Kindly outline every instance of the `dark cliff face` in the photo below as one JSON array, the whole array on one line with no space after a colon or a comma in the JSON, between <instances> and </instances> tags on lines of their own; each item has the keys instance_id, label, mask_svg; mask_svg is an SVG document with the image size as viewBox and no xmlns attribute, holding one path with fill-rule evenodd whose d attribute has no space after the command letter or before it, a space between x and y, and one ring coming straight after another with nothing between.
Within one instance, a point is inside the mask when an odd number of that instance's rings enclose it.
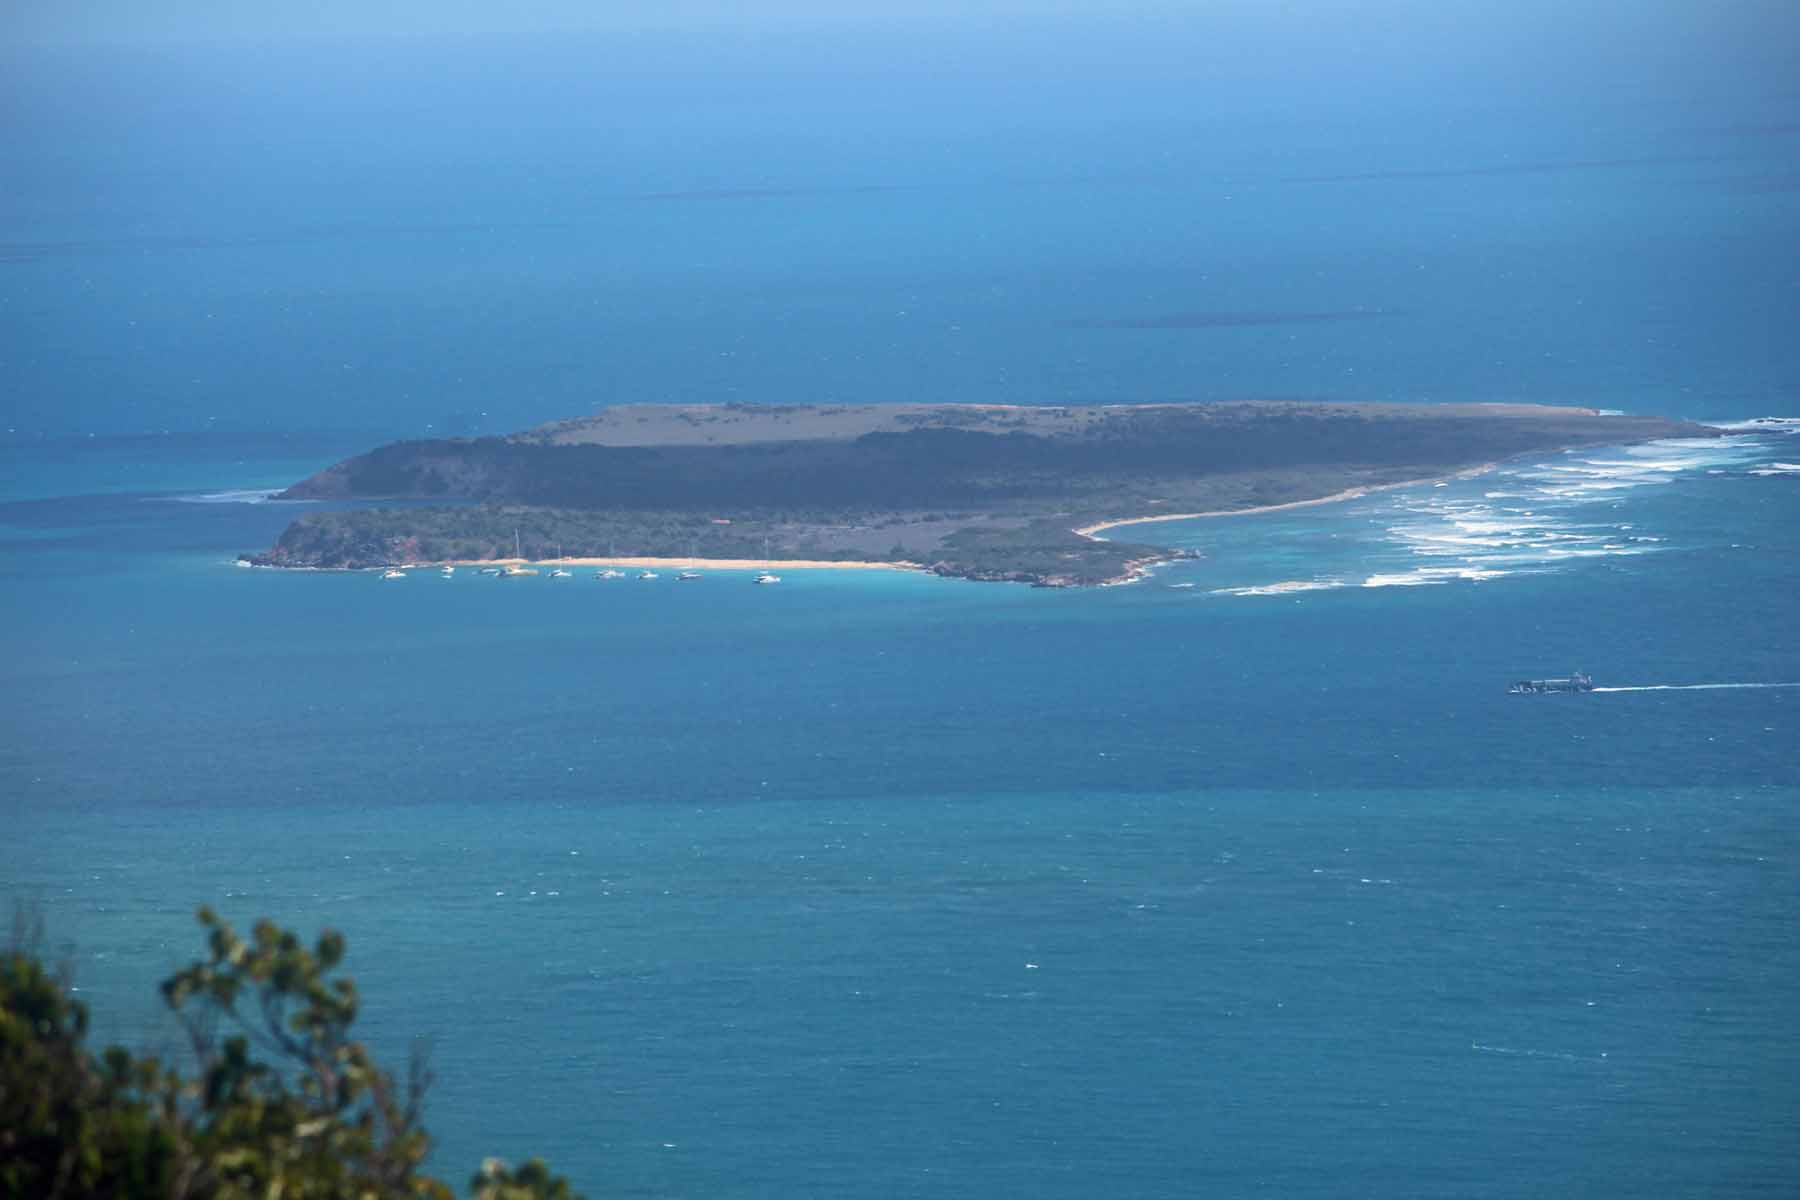
<instances>
[{"instance_id":1,"label":"dark cliff face","mask_svg":"<svg viewBox=\"0 0 1800 1200\"><path fill-rule=\"evenodd\" d=\"M392 508L313 514L294 522L257 564L288 566L359 567L406 561L485 560L511 555L516 541L529 557L625 555L731 557L867 558L872 551L850 538L893 528L877 553L951 575L1062 586L1128 577L1141 562L1173 554L1153 545L1098 542L1071 532L1072 525L1149 512L1213 511L1318 498L1348 487L1400 481L1559 447L1717 434L1713 429L1657 418L1602 417L1576 410L1447 411L1386 406L1363 415L1344 408L1266 405L1122 408L1055 434L963 429L951 424L849 438L717 445L597 445L492 438L394 443L337 464L284 492L290 499L460 501L466 507Z\"/></svg>"},{"instance_id":2,"label":"dark cliff face","mask_svg":"<svg viewBox=\"0 0 1800 1200\"><path fill-rule=\"evenodd\" d=\"M344 461L290 487L281 496L286 499L423 498L476 497L506 484L503 468L511 444L501 439L446 439L392 443Z\"/></svg>"},{"instance_id":3,"label":"dark cliff face","mask_svg":"<svg viewBox=\"0 0 1800 1200\"><path fill-rule=\"evenodd\" d=\"M1597 417L1578 413L1490 418L1436 415L1362 417L1262 408L1224 418L1198 407L1126 413L1078 436L1057 437L938 428L871 434L852 440L705 446L548 445L500 439L401 442L382 447L324 471L283 494L293 499L447 498L583 509L661 509L759 507L896 509L1088 498L1121 477L1176 478L1317 466L1454 468L1551 447L1711 433L1701 427L1655 418Z\"/></svg>"}]
</instances>

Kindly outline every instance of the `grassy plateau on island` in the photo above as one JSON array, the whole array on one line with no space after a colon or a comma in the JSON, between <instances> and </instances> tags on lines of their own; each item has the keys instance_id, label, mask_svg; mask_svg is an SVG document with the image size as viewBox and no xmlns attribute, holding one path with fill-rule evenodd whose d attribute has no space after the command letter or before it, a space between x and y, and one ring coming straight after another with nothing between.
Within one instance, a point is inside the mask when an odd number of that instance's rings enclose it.
<instances>
[{"instance_id":1,"label":"grassy plateau on island","mask_svg":"<svg viewBox=\"0 0 1800 1200\"><path fill-rule=\"evenodd\" d=\"M402 441L340 462L284 491L282 499L412 503L308 513L292 523L270 549L243 557L259 566L356 569L408 563L641 559L892 563L964 578L1068 586L1129 580L1149 564L1188 553L1156 544L1146 519L1241 512L1301 503L1468 470L1526 453L1717 432L1689 422L1575 408L1502 404L1425 405L1249 401L1232 403L1033 407L964 404L829 406L619 406L504 437ZM1131 537L1104 531L1132 522Z\"/></svg>"}]
</instances>

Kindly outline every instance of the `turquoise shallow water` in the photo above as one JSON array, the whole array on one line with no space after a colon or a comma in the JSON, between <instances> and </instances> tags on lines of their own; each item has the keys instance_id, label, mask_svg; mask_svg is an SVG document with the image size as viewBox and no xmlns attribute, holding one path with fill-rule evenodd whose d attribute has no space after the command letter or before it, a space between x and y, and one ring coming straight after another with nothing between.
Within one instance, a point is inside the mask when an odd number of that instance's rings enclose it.
<instances>
[{"instance_id":1,"label":"turquoise shallow water","mask_svg":"<svg viewBox=\"0 0 1800 1200\"><path fill-rule=\"evenodd\" d=\"M89 997L134 1018L144 1012L142 977L189 949L185 899L207 893L235 911L274 911L309 925L348 913L375 1037L432 1032L442 1081L431 1110L446 1169L480 1151L547 1153L598 1191L631 1194L1080 1194L1105 1177L1139 1194L1343 1194L1344 1185L1407 1195L1746 1193L1778 1188L1792 1167L1791 910L1795 880L1790 788L1581 789L1541 803L1523 789L1371 789L919 795L741 803L423 802L397 810L374 799L282 817L251 803L208 815L164 810L84 823L80 874L48 872L59 930L80 934Z\"/></svg>"},{"instance_id":2,"label":"turquoise shallow water","mask_svg":"<svg viewBox=\"0 0 1800 1200\"><path fill-rule=\"evenodd\" d=\"M883 573L792 574L772 589L720 572L696 584L277 574L231 568L297 512L262 494L385 438L505 432L617 402L1133 402L1277 395L1359 400L1534 400L1720 420L1795 413L1799 149L1788 6L1492 5L1137 8L662 32L0 48L0 895L40 902L106 1037L168 1045L153 985L197 950L193 906L348 932L371 1037L396 1061L414 1033L436 1041L435 1167L459 1180L486 1154L542 1153L597 1196L1785 1196L1800 1169L1797 688L1506 697L1508 680L1585 668L1606 685L1800 682L1800 446L1788 435L1545 456L1482 477L1261 517L1165 526L1156 535L1205 554L1132 587L1059 594Z\"/></svg>"},{"instance_id":3,"label":"turquoise shallow water","mask_svg":"<svg viewBox=\"0 0 1800 1200\"><path fill-rule=\"evenodd\" d=\"M1088 1195L1101 1181L1140 1194L1448 1196L1778 1193L1792 1175L1800 957L1790 933L1800 882L1793 688L1508 698L1509 678L1584 667L1606 684L1800 681L1790 599L1796 571L1792 441L1773 437L1546 457L1479 478L1265 517L1165 526L1209 556L1131 587L1062 594L879 572L792 573L775 589L719 572L696 584L268 573L226 565L292 515L276 505L101 494L6 504L1 873L15 894L39 897L108 1036L166 1042L152 984L194 951L193 905L348 930L371 1038L397 1056L413 1033L435 1040L440 1169L457 1177L483 1153L544 1153L599 1195Z\"/></svg>"}]
</instances>

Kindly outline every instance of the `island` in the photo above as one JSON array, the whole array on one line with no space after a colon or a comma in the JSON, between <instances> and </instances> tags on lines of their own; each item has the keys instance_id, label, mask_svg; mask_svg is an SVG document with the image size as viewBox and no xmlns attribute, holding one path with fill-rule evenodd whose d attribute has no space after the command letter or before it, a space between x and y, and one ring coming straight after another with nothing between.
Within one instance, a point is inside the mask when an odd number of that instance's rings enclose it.
<instances>
[{"instance_id":1,"label":"island","mask_svg":"<svg viewBox=\"0 0 1800 1200\"><path fill-rule=\"evenodd\" d=\"M1060 587L1131 581L1155 563L1192 554L1153 543L1154 521L1252 512L1327 501L1482 468L1522 454L1677 437L1717 437L1716 429L1674 419L1542 405L1266 401L1094 406L946 404L820 405L620 405L506 436L401 441L347 459L291 486L278 498L358 503L302 515L266 550L241 557L255 566L362 569L413 563L455 564L524 561L604 564L879 565L915 568L946 576Z\"/></svg>"}]
</instances>

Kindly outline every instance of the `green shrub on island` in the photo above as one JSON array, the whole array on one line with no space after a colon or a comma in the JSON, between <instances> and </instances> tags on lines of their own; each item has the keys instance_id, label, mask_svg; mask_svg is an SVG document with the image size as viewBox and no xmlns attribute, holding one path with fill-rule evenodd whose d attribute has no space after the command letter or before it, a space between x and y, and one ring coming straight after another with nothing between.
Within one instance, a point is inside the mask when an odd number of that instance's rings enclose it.
<instances>
[{"instance_id":1,"label":"green shrub on island","mask_svg":"<svg viewBox=\"0 0 1800 1200\"><path fill-rule=\"evenodd\" d=\"M946 575L1062 586L1133 579L1150 560L1183 556L1179 551L1093 540L1072 532L1120 519L1238 511L1305 501L1444 474L1536 449L1709 434L1683 422L1524 406L1270 402L1022 408L988 406L622 407L503 438L408 441L382 446L323 470L282 493L285 500L428 502L431 506L313 513L296 520L269 551L245 557L255 565L338 568L508 558L604 557L903 561Z\"/></svg>"},{"instance_id":2,"label":"green shrub on island","mask_svg":"<svg viewBox=\"0 0 1800 1200\"><path fill-rule=\"evenodd\" d=\"M85 1047L89 1013L61 974L45 966L38 951L42 938L21 924L0 964L0 1197L66 1198L156 1196L179 1200L248 1200L252 1197L286 1197L295 1200L449 1200L454 1190L420 1170L431 1142L419 1119L431 1077L422 1055L415 1054L403 1081L381 1067L350 1033L361 1002L352 979L334 974L346 950L343 936L326 930L309 949L297 935L262 920L247 939L203 907L208 955L162 982L162 996L186 1033L194 1058L193 1072L113 1046L96 1055ZM567 1182L534 1159L515 1170L489 1158L469 1183L473 1200L581 1200Z\"/></svg>"},{"instance_id":3,"label":"green shrub on island","mask_svg":"<svg viewBox=\"0 0 1800 1200\"><path fill-rule=\"evenodd\" d=\"M1072 532L1064 521L1015 519L945 529L903 544L894 544L892 522L876 514L793 511L738 513L728 521L694 513L542 509L507 506L450 507L386 507L305 514L288 527L272 550L248 559L261 565L336 568L369 568L407 563L476 562L509 559L517 553L534 562L570 558L690 558L737 560L887 561L913 564L946 576L1076 584L1097 583L1128 576L1137 562L1181 556L1180 552L1143 544L1086 538Z\"/></svg>"}]
</instances>

